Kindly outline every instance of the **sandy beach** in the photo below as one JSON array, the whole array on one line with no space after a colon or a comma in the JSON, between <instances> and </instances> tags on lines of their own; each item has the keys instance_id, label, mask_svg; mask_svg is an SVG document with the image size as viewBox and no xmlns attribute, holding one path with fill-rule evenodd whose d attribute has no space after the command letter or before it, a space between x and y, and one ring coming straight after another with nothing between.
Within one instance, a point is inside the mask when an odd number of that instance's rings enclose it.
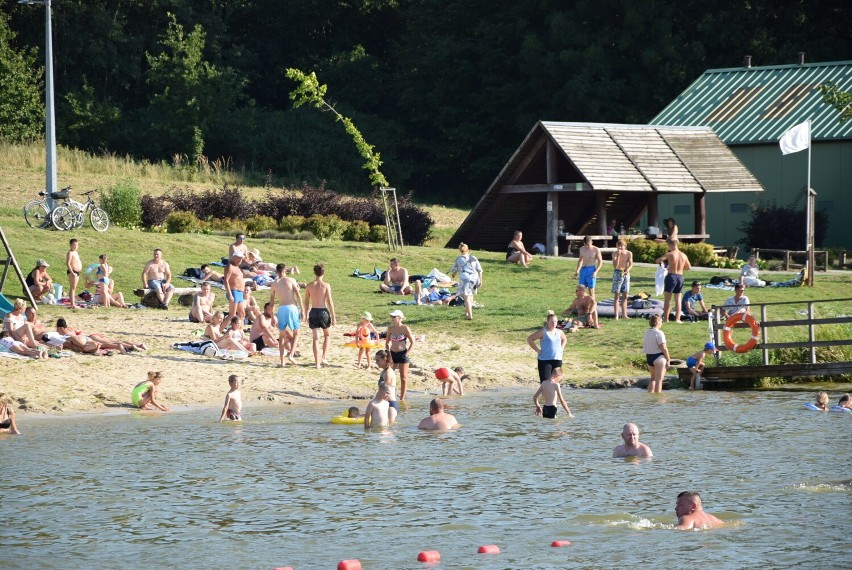
<instances>
[{"instance_id":1,"label":"sandy beach","mask_svg":"<svg viewBox=\"0 0 852 570\"><path fill-rule=\"evenodd\" d=\"M99 332L110 338L133 339L147 344L148 351L100 356L73 353L70 357L37 361L0 358L1 379L0 390L10 395L20 413L63 413L98 412L130 407L130 390L152 370L162 371L165 379L161 389L168 405L221 405L228 388L227 376L239 373L244 378L243 399L247 406L254 402L291 404L333 400L365 400L374 396L378 371L356 369L357 349L342 346L350 339L343 336L352 326L340 325L333 328L329 357L331 365L318 370L314 367L309 329L304 328L300 336L298 366L277 368L278 357L256 356L244 361L228 361L200 356L172 348L173 343L199 339L193 334L200 326L188 321L186 309L173 302L170 311L122 309L71 309L49 306L40 308L39 317L50 331L58 317L64 317L72 328L86 332ZM537 379L534 353L522 344L466 343L462 355L459 336L450 334L430 334L414 348L409 390L440 393L440 384L431 372L437 367L464 365L470 377L464 384L467 392L503 386L530 385Z\"/></svg>"}]
</instances>

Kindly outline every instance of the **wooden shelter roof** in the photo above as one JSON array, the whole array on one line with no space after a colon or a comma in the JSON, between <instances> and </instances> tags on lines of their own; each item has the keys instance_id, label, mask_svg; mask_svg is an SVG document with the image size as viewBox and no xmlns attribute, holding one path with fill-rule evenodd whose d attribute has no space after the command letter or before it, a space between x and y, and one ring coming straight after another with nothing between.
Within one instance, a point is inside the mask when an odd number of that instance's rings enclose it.
<instances>
[{"instance_id":1,"label":"wooden shelter roof","mask_svg":"<svg viewBox=\"0 0 852 570\"><path fill-rule=\"evenodd\" d=\"M763 187L709 127L681 127L582 123L537 122L446 246L454 246L463 240L475 248L500 249L495 244L509 243L512 229L525 229L540 223L548 192L559 192L561 202L578 206L564 216L560 207L560 219L574 216L570 223L566 219L566 230L576 232L586 225L591 216L584 217L589 201L594 202L595 193L604 192L613 205L622 207L619 220L640 214L648 193L762 192ZM551 143L555 149L555 163L548 178L547 146ZM618 196L621 204L615 204L613 196Z\"/></svg>"}]
</instances>

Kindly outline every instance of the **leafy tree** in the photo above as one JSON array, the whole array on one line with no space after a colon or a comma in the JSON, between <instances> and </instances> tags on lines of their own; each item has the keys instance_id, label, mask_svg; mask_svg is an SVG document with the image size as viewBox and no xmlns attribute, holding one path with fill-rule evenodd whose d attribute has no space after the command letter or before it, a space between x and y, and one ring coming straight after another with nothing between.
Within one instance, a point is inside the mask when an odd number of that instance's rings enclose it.
<instances>
[{"instance_id":1,"label":"leafy tree","mask_svg":"<svg viewBox=\"0 0 852 570\"><path fill-rule=\"evenodd\" d=\"M824 102L834 107L839 112L839 121L843 123L848 120L852 119L852 93L841 91L836 84L830 82L819 87Z\"/></svg>"},{"instance_id":2,"label":"leafy tree","mask_svg":"<svg viewBox=\"0 0 852 570\"><path fill-rule=\"evenodd\" d=\"M8 26L8 16L0 12L0 138L16 141L38 138L43 135L44 108L40 96L44 68L37 65L35 53L31 50L15 50L10 46L16 35Z\"/></svg>"},{"instance_id":3,"label":"leafy tree","mask_svg":"<svg viewBox=\"0 0 852 570\"><path fill-rule=\"evenodd\" d=\"M736 242L750 249L760 248L804 250L805 246L806 211L797 209L803 195L787 206L778 206L775 200L759 201L752 209L750 218L739 226L738 230L745 236ZM826 212L818 210L814 213L815 245L818 247L822 245L828 230L829 221Z\"/></svg>"}]
</instances>

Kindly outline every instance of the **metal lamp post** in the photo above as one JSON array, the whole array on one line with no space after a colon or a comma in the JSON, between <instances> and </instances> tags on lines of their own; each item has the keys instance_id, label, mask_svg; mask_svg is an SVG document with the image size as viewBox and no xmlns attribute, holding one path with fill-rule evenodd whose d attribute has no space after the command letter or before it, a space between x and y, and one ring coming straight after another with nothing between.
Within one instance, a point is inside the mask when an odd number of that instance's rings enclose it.
<instances>
[{"instance_id":1,"label":"metal lamp post","mask_svg":"<svg viewBox=\"0 0 852 570\"><path fill-rule=\"evenodd\" d=\"M18 4L29 5L45 5L46 39L45 68L46 77L45 92L45 133L46 155L46 199L48 208L51 212L54 206L53 195L57 188L57 178L56 167L57 157L55 135L55 125L54 102L52 42L51 9L51 0L19 0Z\"/></svg>"}]
</instances>

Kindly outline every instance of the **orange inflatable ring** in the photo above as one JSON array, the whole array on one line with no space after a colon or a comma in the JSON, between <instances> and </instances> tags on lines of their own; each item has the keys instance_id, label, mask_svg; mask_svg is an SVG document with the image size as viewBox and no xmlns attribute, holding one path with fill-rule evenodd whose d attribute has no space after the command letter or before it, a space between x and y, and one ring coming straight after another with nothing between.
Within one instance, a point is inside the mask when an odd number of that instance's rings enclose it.
<instances>
[{"instance_id":1,"label":"orange inflatable ring","mask_svg":"<svg viewBox=\"0 0 852 570\"><path fill-rule=\"evenodd\" d=\"M736 313L727 319L723 328L723 339L725 344L728 349L736 353L745 353L756 347L759 339L760 326L754 317L746 313ZM744 344L738 345L733 342L732 335L732 329L737 322L744 322L749 325L751 332L750 339Z\"/></svg>"}]
</instances>

